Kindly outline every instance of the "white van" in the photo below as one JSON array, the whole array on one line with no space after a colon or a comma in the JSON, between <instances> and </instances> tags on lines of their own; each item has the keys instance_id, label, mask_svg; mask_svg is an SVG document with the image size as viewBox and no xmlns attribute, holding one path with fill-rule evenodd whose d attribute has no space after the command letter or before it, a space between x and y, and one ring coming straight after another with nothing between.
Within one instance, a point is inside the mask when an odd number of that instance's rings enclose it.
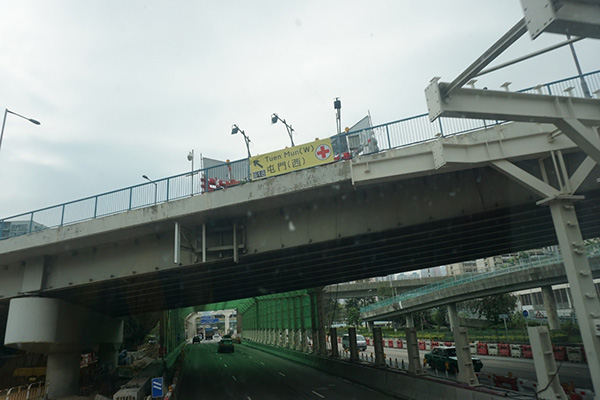
<instances>
[{"instance_id":1,"label":"white van","mask_svg":"<svg viewBox=\"0 0 600 400\"><path fill-rule=\"evenodd\" d=\"M357 347L359 351L365 351L367 347L366 339L361 335L356 335L357 341ZM345 333L342 337L342 345L344 350L346 350L350 348L349 343L349 335Z\"/></svg>"}]
</instances>

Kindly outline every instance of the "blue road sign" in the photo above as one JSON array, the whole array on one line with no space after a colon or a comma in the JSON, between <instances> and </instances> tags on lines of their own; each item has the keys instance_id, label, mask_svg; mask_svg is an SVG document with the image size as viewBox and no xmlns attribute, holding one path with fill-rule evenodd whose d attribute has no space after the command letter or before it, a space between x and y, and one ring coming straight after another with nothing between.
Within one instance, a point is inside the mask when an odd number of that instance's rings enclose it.
<instances>
[{"instance_id":1,"label":"blue road sign","mask_svg":"<svg viewBox=\"0 0 600 400\"><path fill-rule=\"evenodd\" d=\"M162 397L163 395L163 380L162 376L157 378L153 378L152 381L152 397L155 398Z\"/></svg>"},{"instance_id":2,"label":"blue road sign","mask_svg":"<svg viewBox=\"0 0 600 400\"><path fill-rule=\"evenodd\" d=\"M526 319L529 315L529 314L527 310L523 310L523 315Z\"/></svg>"}]
</instances>

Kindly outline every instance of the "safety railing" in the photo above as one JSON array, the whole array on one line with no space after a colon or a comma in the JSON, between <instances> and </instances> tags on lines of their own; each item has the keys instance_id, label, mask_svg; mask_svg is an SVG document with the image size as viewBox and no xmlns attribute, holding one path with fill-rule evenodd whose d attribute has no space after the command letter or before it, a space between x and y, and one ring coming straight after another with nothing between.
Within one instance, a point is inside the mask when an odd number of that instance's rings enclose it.
<instances>
[{"instance_id":1,"label":"safety railing","mask_svg":"<svg viewBox=\"0 0 600 400\"><path fill-rule=\"evenodd\" d=\"M48 386L43 382L37 382L28 385L24 385L8 389L0 390L0 400L32 400L34 399L43 398L47 393Z\"/></svg>"},{"instance_id":2,"label":"safety railing","mask_svg":"<svg viewBox=\"0 0 600 400\"><path fill-rule=\"evenodd\" d=\"M363 313L386 307L399 302L422 296L445 289L478 281L529 269L542 267L557 264L561 264L563 260L560 252L556 251L551 253L539 256L535 256L524 260L519 260L515 263L506 263L499 266L495 269L491 271L483 273L469 273L449 278L445 280L428 285L397 295L362 308L359 312ZM593 243L586 246L586 253L589 258L600 256L600 243ZM592 269L600 267L594 262Z\"/></svg>"},{"instance_id":3,"label":"safety railing","mask_svg":"<svg viewBox=\"0 0 600 400\"><path fill-rule=\"evenodd\" d=\"M0 240L15 236L83 221L192 196L237 185L249 181L249 159L241 159L216 166L197 170L93 196L0 219ZM419 115L332 137L334 141L345 143L338 152L349 150L347 145L355 138L359 140L371 140L370 144L351 156L369 154L430 141L437 137L461 134L489 127L504 122L455 118L439 118L431 124L427 113ZM569 95L583 96L580 81L585 79L592 93L600 89L600 70L522 90L524 92L536 91L545 94L560 94L569 87L575 88Z\"/></svg>"}]
</instances>

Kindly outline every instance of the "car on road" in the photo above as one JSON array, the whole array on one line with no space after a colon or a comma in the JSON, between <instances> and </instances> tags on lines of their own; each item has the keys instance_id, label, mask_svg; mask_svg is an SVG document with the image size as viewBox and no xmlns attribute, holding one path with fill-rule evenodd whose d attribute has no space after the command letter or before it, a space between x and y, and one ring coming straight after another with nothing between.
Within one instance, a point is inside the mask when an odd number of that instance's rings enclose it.
<instances>
[{"instance_id":1,"label":"car on road","mask_svg":"<svg viewBox=\"0 0 600 400\"><path fill-rule=\"evenodd\" d=\"M230 338L225 338L221 339L218 345L218 351L219 353L230 352L234 352L234 344L232 339Z\"/></svg>"},{"instance_id":2,"label":"car on road","mask_svg":"<svg viewBox=\"0 0 600 400\"><path fill-rule=\"evenodd\" d=\"M356 335L357 343L357 347L359 351L365 351L367 347L366 339L361 335ZM342 337L342 346L344 350L346 350L350 348L349 341L349 334L344 334Z\"/></svg>"},{"instance_id":3,"label":"car on road","mask_svg":"<svg viewBox=\"0 0 600 400\"><path fill-rule=\"evenodd\" d=\"M194 336L192 342L193 343L200 343L201 339L200 340L200 336Z\"/></svg>"},{"instance_id":4,"label":"car on road","mask_svg":"<svg viewBox=\"0 0 600 400\"><path fill-rule=\"evenodd\" d=\"M433 348L430 353L425 353L424 366L427 365L433 369L442 370L446 370L456 373L458 372L458 362L456 354L456 348L452 346L439 346ZM475 372L479 372L482 368L483 364L480 359L476 357L472 357L472 361Z\"/></svg>"}]
</instances>

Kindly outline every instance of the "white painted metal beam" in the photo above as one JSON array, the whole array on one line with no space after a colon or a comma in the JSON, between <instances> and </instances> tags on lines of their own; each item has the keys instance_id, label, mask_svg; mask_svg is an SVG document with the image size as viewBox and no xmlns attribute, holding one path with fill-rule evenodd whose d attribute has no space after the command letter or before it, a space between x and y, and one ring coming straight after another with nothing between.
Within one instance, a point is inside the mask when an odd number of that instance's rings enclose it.
<instances>
[{"instance_id":1,"label":"white painted metal beam","mask_svg":"<svg viewBox=\"0 0 600 400\"><path fill-rule=\"evenodd\" d=\"M533 40L545 32L564 34L568 34L587 37L600 38L600 9L597 1L591 0L562 0L558 2L555 0L521 0L527 28Z\"/></svg>"},{"instance_id":2,"label":"white painted metal beam","mask_svg":"<svg viewBox=\"0 0 600 400\"><path fill-rule=\"evenodd\" d=\"M553 124L562 119L577 119L586 126L600 126L600 99L594 99L502 91L492 90L463 88L455 89L449 97L444 98L441 94L445 93L449 84L440 82L435 79L430 82L425 91L430 120L433 121L441 116L491 120L548 123Z\"/></svg>"},{"instance_id":3,"label":"white painted metal beam","mask_svg":"<svg viewBox=\"0 0 600 400\"><path fill-rule=\"evenodd\" d=\"M531 190L542 197L548 198L551 197L555 197L559 195L559 193L556 189L510 162L505 160L498 160L491 163L492 166L500 172L509 177L512 178L522 185Z\"/></svg>"}]
</instances>

